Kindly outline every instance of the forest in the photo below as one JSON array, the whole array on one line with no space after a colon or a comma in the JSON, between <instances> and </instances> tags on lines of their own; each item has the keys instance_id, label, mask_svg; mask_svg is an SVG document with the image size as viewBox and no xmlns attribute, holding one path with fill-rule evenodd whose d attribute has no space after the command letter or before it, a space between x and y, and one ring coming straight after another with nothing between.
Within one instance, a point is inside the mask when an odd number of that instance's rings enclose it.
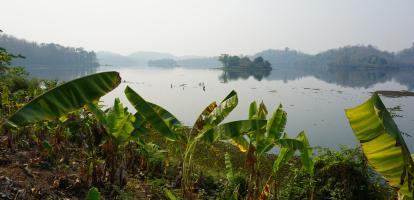
<instances>
[{"instance_id":1,"label":"forest","mask_svg":"<svg viewBox=\"0 0 414 200\"><path fill-rule=\"evenodd\" d=\"M257 53L254 57L261 56L272 64L273 67L278 67L282 68L287 67L319 67L344 68L371 68L382 69L386 68L390 69L407 68L414 68L414 44L409 48L404 49L398 52L393 52L383 51L371 45L350 45L321 52L315 55L306 54L302 52L286 48L283 50L267 50Z\"/></svg>"},{"instance_id":2,"label":"forest","mask_svg":"<svg viewBox=\"0 0 414 200\"><path fill-rule=\"evenodd\" d=\"M45 67L75 68L79 67L82 68L89 67L93 68L99 66L99 64L95 54L93 51L87 51L82 48L66 47L58 44L50 43L42 43L30 42L26 40L16 38L10 35L0 33L0 46L7 49L10 52L17 55L25 55L20 59L16 59L12 61L12 64L17 66L34 67L38 66Z\"/></svg>"},{"instance_id":3,"label":"forest","mask_svg":"<svg viewBox=\"0 0 414 200\"><path fill-rule=\"evenodd\" d=\"M388 111L377 94L373 94L365 103L345 111L351 127L361 146L354 149L344 148L337 150L310 146L307 134L304 130L293 136L286 133L287 113L282 105L270 112L264 103L251 102L247 109L247 118L228 122L223 121L238 104L237 91L232 91L219 102L214 101L205 107L192 126L185 126L171 113L160 106L146 100L128 85L124 91L127 99L138 112L131 113L117 97L112 107L104 108L99 99L122 83L122 77L115 71L103 72L82 77L65 83L46 80L29 79L23 68L12 67L11 61L19 56L0 48L1 125L0 168L1 175L0 196L5 199L158 199L262 199L380 199L411 198L413 193L413 160L401 133L393 120L392 111ZM277 154L271 153L272 149L278 149Z\"/></svg>"}]
</instances>

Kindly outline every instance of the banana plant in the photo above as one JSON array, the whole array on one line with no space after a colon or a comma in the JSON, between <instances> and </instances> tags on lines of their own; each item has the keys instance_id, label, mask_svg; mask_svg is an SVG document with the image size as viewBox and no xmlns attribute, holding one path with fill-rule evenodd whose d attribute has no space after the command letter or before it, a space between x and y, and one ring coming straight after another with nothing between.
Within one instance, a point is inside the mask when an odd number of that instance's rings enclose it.
<instances>
[{"instance_id":1,"label":"banana plant","mask_svg":"<svg viewBox=\"0 0 414 200\"><path fill-rule=\"evenodd\" d=\"M56 87L35 98L19 109L7 119L0 126L8 137L11 145L13 142L13 136L10 130L12 128L16 128L40 121L56 119L68 113L76 110L93 101L97 100L102 96L114 89L120 84L121 78L117 72L103 72L101 73L93 74L70 81ZM13 145L9 146L13 149Z\"/></svg>"},{"instance_id":2,"label":"banana plant","mask_svg":"<svg viewBox=\"0 0 414 200\"><path fill-rule=\"evenodd\" d=\"M203 133L200 137L201 140L206 140L213 143L216 140L227 140L241 151L247 154L245 165L249 173L250 185L249 183L248 199L259 199L259 188L262 188L261 199L266 199L269 195L265 193L270 188L271 177L269 177L267 183L260 187L260 170L260 161L263 155L276 147L280 147L280 152L273 166L273 173L277 172L283 164L287 162L294 154L299 149L303 167L312 175L313 173L312 149L309 144L306 134L302 131L296 138L289 138L284 131L287 119L287 115L280 104L270 119L266 119L268 112L266 106L262 103L258 106L256 102L251 102L249 109L249 113L248 120L244 120L231 122L220 125Z\"/></svg>"},{"instance_id":3,"label":"banana plant","mask_svg":"<svg viewBox=\"0 0 414 200\"><path fill-rule=\"evenodd\" d=\"M398 191L399 195L412 198L414 190L413 186L414 182L414 163L409 150L400 131L378 95L379 94L374 93L371 98L364 103L354 108L346 109L345 112L354 133L361 145L365 156L372 167L389 181L387 182Z\"/></svg>"},{"instance_id":4,"label":"banana plant","mask_svg":"<svg viewBox=\"0 0 414 200\"><path fill-rule=\"evenodd\" d=\"M120 101L118 98L116 98L113 107L105 111L103 111L94 104L89 102L88 106L91 111L97 118L100 123L103 127L103 135L104 137L100 145L102 149L105 154L105 170L108 170L109 178L110 182L119 185L123 185L126 179L125 175L126 161L125 154L125 150L130 143L138 140L137 135L132 134L134 130L134 123L136 119Z\"/></svg>"},{"instance_id":5,"label":"banana plant","mask_svg":"<svg viewBox=\"0 0 414 200\"><path fill-rule=\"evenodd\" d=\"M236 106L238 102L237 93L233 91L229 93L219 105L214 101L206 107L199 116L194 124L188 132L184 131L183 126L173 115L159 106L146 101L134 91L127 86L125 93L128 99L137 110L137 115L139 115L146 121L156 130L168 139L174 141L179 141L185 144L185 151L183 157L183 176L182 180L183 190L183 194L186 199L194 199L193 190L194 189L192 175L192 157L197 146L201 141L208 145L220 140L228 140L233 144L240 148L241 152L248 152L248 156L247 163L251 162L265 153L277 145L282 147L282 151L285 151L284 155L279 157L274 167L275 171L285 162L291 157L296 150L300 150L304 165L312 174L313 164L311 158L312 151L304 133L300 133L296 139L290 139L284 133L284 129L286 122L286 114L281 107L275 112L271 119L266 120L267 110L264 104L260 104L259 109L254 101L250 107L249 114L249 119L229 122L220 124L224 119ZM254 166L254 162L248 165ZM255 171L254 167L251 171Z\"/></svg>"},{"instance_id":6,"label":"banana plant","mask_svg":"<svg viewBox=\"0 0 414 200\"><path fill-rule=\"evenodd\" d=\"M238 102L237 93L233 91L229 93L219 105L215 102L213 102L206 107L199 116L190 130L186 131L183 124L175 117L170 113L161 107L155 104L146 101L133 90L129 86L125 90L125 94L132 105L136 108L137 112L136 116L140 116L144 121L149 123L152 127L154 129L164 136L167 140L175 141L185 145L185 151L183 155L183 175L182 180L183 194L186 199L192 199L196 198L193 193L194 187L194 181L192 175L192 157L199 142L198 136L210 130L212 130L224 120L236 106Z\"/></svg>"}]
</instances>

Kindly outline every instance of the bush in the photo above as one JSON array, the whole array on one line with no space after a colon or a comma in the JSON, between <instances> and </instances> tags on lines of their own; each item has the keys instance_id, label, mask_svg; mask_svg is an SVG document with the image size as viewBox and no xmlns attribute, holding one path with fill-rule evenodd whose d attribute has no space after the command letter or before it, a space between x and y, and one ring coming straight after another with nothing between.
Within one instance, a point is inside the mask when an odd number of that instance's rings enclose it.
<instances>
[{"instance_id":1,"label":"bush","mask_svg":"<svg viewBox=\"0 0 414 200\"><path fill-rule=\"evenodd\" d=\"M323 148L318 148L318 155L315 159L315 173L313 177L309 176L305 171L301 169L294 163L290 163L287 169L288 173L284 172L286 174L281 178L276 195L277 199L311 199L312 195L314 199L392 199L396 196L395 192L380 175L375 172L366 162L363 156L362 152L359 148L353 149L342 147L339 151Z\"/></svg>"}]
</instances>

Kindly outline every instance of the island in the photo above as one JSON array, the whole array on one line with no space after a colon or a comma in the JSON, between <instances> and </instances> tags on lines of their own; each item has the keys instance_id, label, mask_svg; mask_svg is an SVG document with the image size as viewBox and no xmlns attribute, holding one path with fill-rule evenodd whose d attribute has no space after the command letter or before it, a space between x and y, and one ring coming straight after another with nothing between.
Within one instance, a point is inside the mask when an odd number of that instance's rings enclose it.
<instances>
[{"instance_id":1,"label":"island","mask_svg":"<svg viewBox=\"0 0 414 200\"><path fill-rule=\"evenodd\" d=\"M222 54L218 59L223 65L225 70L226 69L255 69L255 70L259 69L266 70L270 70L272 69L271 65L268 61L263 59L261 56L257 57L252 61L251 61L249 57L245 56L234 56L226 54Z\"/></svg>"}]
</instances>

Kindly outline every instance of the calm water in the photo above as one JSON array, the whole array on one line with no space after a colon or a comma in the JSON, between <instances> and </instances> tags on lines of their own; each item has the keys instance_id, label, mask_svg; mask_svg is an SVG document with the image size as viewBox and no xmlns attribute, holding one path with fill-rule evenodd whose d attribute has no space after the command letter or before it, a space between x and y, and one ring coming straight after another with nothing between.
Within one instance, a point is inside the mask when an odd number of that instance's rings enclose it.
<instances>
[{"instance_id":1,"label":"calm water","mask_svg":"<svg viewBox=\"0 0 414 200\"><path fill-rule=\"evenodd\" d=\"M250 102L255 100L259 102L263 101L271 113L281 102L288 114L287 131L292 138L302 130L306 131L313 146L337 147L342 144L352 146L356 144L356 140L346 119L343 109L358 105L369 98L372 92L378 90L414 90L414 71L337 71L304 68L291 70L281 69L276 69L270 72L226 72L216 69L198 69L178 68L168 69L141 67L118 68L102 67L96 71L103 71L114 70L118 71L125 82L112 92L102 99L105 104L112 104L114 98L118 97L133 110L122 91L128 85L146 99L162 106L171 112L185 124L191 125L204 107L213 101L220 101L233 89L238 92L239 102L237 107L229 116L226 121L246 119ZM414 97L389 98L383 97L383 100L387 107L401 106L402 111L397 113L403 116L395 119L401 130L414 136ZM414 150L414 137L406 137L411 150ZM68 74L59 74L63 76L53 78L66 79ZM200 84L204 82L205 92ZM72 78L78 75L71 75Z\"/></svg>"}]
</instances>

